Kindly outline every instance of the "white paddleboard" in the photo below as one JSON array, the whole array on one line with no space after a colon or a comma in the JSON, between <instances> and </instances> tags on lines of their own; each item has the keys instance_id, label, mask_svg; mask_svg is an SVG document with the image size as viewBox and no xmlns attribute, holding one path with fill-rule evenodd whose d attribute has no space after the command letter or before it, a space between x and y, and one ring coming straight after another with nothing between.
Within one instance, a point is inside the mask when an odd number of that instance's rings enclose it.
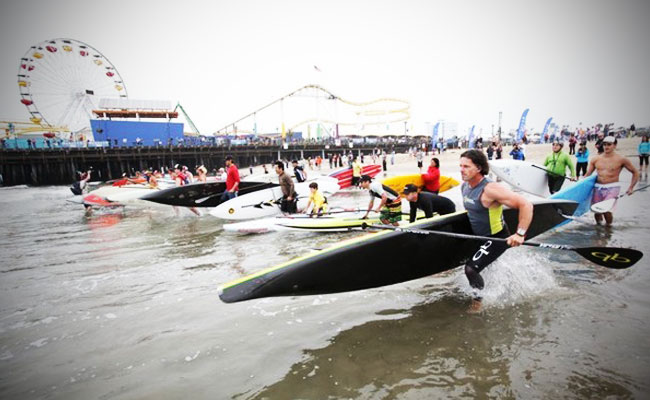
<instances>
[{"instance_id":1,"label":"white paddleboard","mask_svg":"<svg viewBox=\"0 0 650 400\"><path fill-rule=\"evenodd\" d=\"M211 210L210 214L219 218L232 220L251 219L269 217L280 213L280 206L279 202L282 197L282 191L280 187L274 187L239 196L223 203ZM302 182L294 185L294 189L298 195L298 209L304 208L307 204L310 193L309 184L312 182ZM316 180L320 191L325 194L330 194L334 193L339 189L338 180L330 177L323 177Z\"/></svg>"},{"instance_id":2,"label":"white paddleboard","mask_svg":"<svg viewBox=\"0 0 650 400\"><path fill-rule=\"evenodd\" d=\"M541 197L549 197L547 173L545 171L545 167L533 164L525 161L508 159L501 159L499 160L493 160L489 161L490 171L503 181L520 190Z\"/></svg>"},{"instance_id":3,"label":"white paddleboard","mask_svg":"<svg viewBox=\"0 0 650 400\"><path fill-rule=\"evenodd\" d=\"M153 188L143 185L125 185L117 188L119 190L112 191L105 196L107 200L115 202L125 203L140 199L143 196L155 192L161 189Z\"/></svg>"}]
</instances>

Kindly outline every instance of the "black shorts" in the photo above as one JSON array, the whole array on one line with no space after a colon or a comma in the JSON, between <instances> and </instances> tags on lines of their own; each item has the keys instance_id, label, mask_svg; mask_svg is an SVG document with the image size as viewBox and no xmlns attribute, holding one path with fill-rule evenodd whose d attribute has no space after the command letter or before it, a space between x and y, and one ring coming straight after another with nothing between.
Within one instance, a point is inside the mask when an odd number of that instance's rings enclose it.
<instances>
[{"instance_id":1,"label":"black shorts","mask_svg":"<svg viewBox=\"0 0 650 400\"><path fill-rule=\"evenodd\" d=\"M353 176L351 181L351 185L354 186L358 186L360 179L360 177Z\"/></svg>"},{"instance_id":2,"label":"black shorts","mask_svg":"<svg viewBox=\"0 0 650 400\"><path fill-rule=\"evenodd\" d=\"M291 200L287 200L287 198L283 197L280 202L280 209L282 212L292 214L297 213L297 196L295 193Z\"/></svg>"},{"instance_id":3,"label":"black shorts","mask_svg":"<svg viewBox=\"0 0 650 400\"><path fill-rule=\"evenodd\" d=\"M493 262L500 256L510 247L507 242L487 240L488 241L478 241L472 256L467 260L466 265L471 267L478 272L480 272ZM511 235L507 226L504 227L501 232L490 236L492 237L505 239Z\"/></svg>"},{"instance_id":4,"label":"black shorts","mask_svg":"<svg viewBox=\"0 0 650 400\"><path fill-rule=\"evenodd\" d=\"M417 164L418 168L422 168L423 164L423 163L422 161L418 161Z\"/></svg>"},{"instance_id":5,"label":"black shorts","mask_svg":"<svg viewBox=\"0 0 650 400\"><path fill-rule=\"evenodd\" d=\"M647 155L639 155L640 162L640 166L643 166L645 164L647 167L649 159L649 155L645 154Z\"/></svg>"}]
</instances>

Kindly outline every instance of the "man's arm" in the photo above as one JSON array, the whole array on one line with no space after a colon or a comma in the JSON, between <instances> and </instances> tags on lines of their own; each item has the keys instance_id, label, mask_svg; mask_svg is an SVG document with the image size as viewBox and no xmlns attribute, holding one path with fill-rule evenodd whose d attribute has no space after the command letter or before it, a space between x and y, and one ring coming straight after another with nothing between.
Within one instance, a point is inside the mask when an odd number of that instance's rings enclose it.
<instances>
[{"instance_id":1,"label":"man's arm","mask_svg":"<svg viewBox=\"0 0 650 400\"><path fill-rule=\"evenodd\" d=\"M517 194L497 183L493 182L486 185L483 195L485 199L491 206L496 203L510 207L518 210L518 221L517 230L528 230L533 216L533 205L526 199L522 196ZM516 233L507 238L508 244L513 247L521 245L526 238Z\"/></svg>"},{"instance_id":2,"label":"man's arm","mask_svg":"<svg viewBox=\"0 0 650 400\"><path fill-rule=\"evenodd\" d=\"M632 173L633 177L629 187L626 193L630 196L632 194L633 190L639 179L639 173L638 171L627 157L622 157L623 161L623 165L628 171Z\"/></svg>"},{"instance_id":3,"label":"man's arm","mask_svg":"<svg viewBox=\"0 0 650 400\"><path fill-rule=\"evenodd\" d=\"M571 174L571 178L575 180L576 176L576 173L574 165L569 155L565 153L564 152L565 158L565 162L568 167L569 167Z\"/></svg>"},{"instance_id":4,"label":"man's arm","mask_svg":"<svg viewBox=\"0 0 650 400\"><path fill-rule=\"evenodd\" d=\"M370 202L369 202L367 210L365 214L362 218L362 219L366 219L370 211L372 210L374 202L374 197L371 197Z\"/></svg>"},{"instance_id":5,"label":"man's arm","mask_svg":"<svg viewBox=\"0 0 650 400\"><path fill-rule=\"evenodd\" d=\"M379 205L376 210L378 212L384 207L387 201L387 196L384 192L384 194L382 194L381 201Z\"/></svg>"},{"instance_id":6,"label":"man's arm","mask_svg":"<svg viewBox=\"0 0 650 400\"><path fill-rule=\"evenodd\" d=\"M595 168L595 163L598 158L598 156L590 160L589 161L588 167L587 171L584 176L587 177L591 175L594 172Z\"/></svg>"},{"instance_id":7,"label":"man's arm","mask_svg":"<svg viewBox=\"0 0 650 400\"><path fill-rule=\"evenodd\" d=\"M417 203L413 202L409 202L410 208L409 217L409 221L410 223L414 222L416 218L417 208Z\"/></svg>"}]
</instances>

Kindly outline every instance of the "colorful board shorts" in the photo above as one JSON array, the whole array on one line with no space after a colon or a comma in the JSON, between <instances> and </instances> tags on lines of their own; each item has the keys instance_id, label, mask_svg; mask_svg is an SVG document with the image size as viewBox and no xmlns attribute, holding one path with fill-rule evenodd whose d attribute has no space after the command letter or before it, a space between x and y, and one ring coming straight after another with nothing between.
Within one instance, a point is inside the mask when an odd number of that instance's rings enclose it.
<instances>
[{"instance_id":1,"label":"colorful board shorts","mask_svg":"<svg viewBox=\"0 0 650 400\"><path fill-rule=\"evenodd\" d=\"M391 224L399 222L402 218L401 205L401 201L398 202L387 204L381 209L379 217L380 221L387 221Z\"/></svg>"},{"instance_id":2,"label":"colorful board shorts","mask_svg":"<svg viewBox=\"0 0 650 400\"><path fill-rule=\"evenodd\" d=\"M621 187L619 182L613 182L615 183L603 184L595 183L593 191L592 200L592 204L615 198L619 195Z\"/></svg>"}]
</instances>

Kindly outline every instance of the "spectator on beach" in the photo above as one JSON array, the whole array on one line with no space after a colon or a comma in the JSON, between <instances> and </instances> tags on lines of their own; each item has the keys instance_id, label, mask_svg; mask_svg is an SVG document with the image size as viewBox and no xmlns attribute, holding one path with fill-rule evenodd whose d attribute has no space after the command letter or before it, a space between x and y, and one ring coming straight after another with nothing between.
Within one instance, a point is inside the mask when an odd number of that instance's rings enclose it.
<instances>
[{"instance_id":1,"label":"spectator on beach","mask_svg":"<svg viewBox=\"0 0 650 400\"><path fill-rule=\"evenodd\" d=\"M604 148L603 143L605 136L606 135L602 132L601 131L598 135L598 138L595 143L595 146L599 155L604 153Z\"/></svg>"},{"instance_id":2,"label":"spectator on beach","mask_svg":"<svg viewBox=\"0 0 650 400\"><path fill-rule=\"evenodd\" d=\"M576 136L573 134L572 133L569 139L569 155L574 155L575 153L575 148L577 141Z\"/></svg>"},{"instance_id":3,"label":"spectator on beach","mask_svg":"<svg viewBox=\"0 0 650 400\"><path fill-rule=\"evenodd\" d=\"M416 154L417 166L419 170L420 174L422 172L423 162L423 153L421 149L418 149Z\"/></svg>"},{"instance_id":4,"label":"spectator on beach","mask_svg":"<svg viewBox=\"0 0 650 400\"><path fill-rule=\"evenodd\" d=\"M575 154L576 158L576 175L578 179L581 174L584 176L587 170L589 158L589 151L587 148L586 143L584 141L580 143L577 153Z\"/></svg>"},{"instance_id":5,"label":"spectator on beach","mask_svg":"<svg viewBox=\"0 0 650 400\"><path fill-rule=\"evenodd\" d=\"M524 160L524 157L522 152L521 151L521 150L517 144L516 143L513 147L513 148L509 154L511 155L514 160Z\"/></svg>"},{"instance_id":6,"label":"spectator on beach","mask_svg":"<svg viewBox=\"0 0 650 400\"><path fill-rule=\"evenodd\" d=\"M640 166L639 169L642 176L645 171L646 179L647 177L648 162L650 155L650 143L648 139L648 135L644 135L641 142L638 147L639 159Z\"/></svg>"}]
</instances>

